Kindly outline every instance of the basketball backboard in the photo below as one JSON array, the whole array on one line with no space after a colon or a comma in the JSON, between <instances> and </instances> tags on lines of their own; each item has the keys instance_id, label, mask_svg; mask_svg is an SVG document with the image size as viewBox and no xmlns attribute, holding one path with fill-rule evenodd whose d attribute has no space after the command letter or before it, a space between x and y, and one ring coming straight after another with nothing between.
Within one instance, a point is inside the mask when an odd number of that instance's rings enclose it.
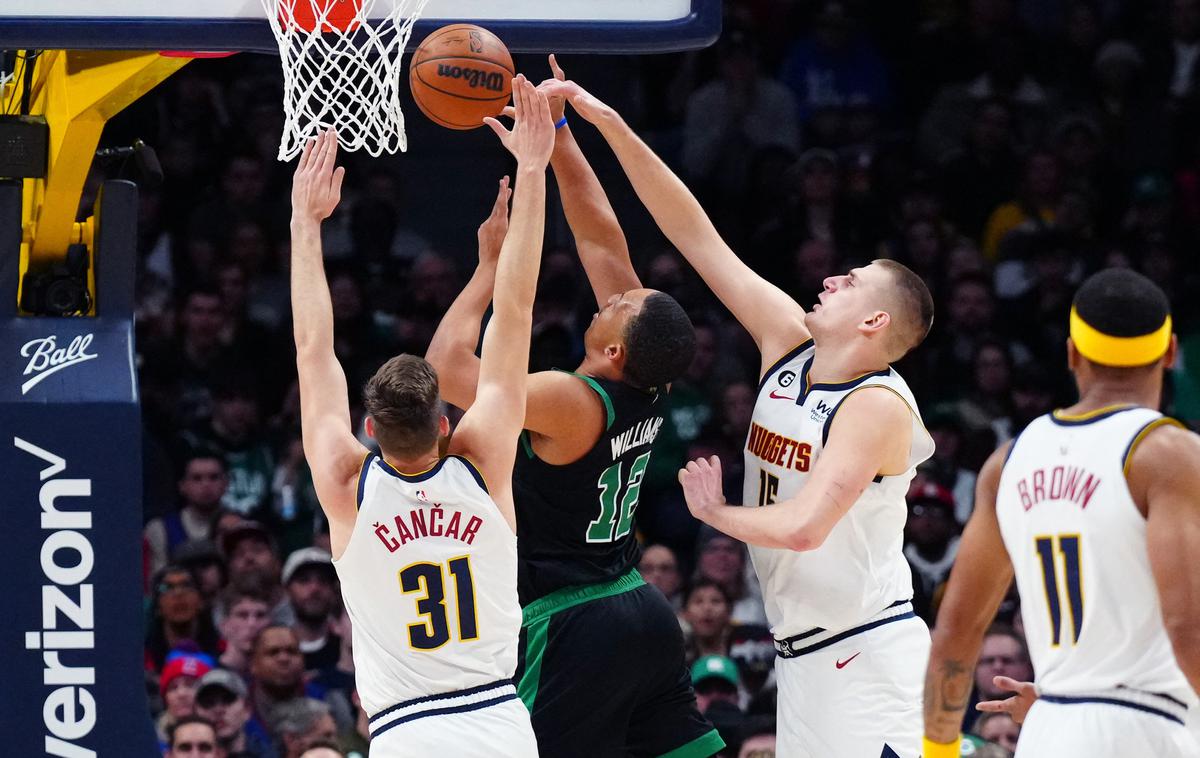
<instances>
[{"instance_id":1,"label":"basketball backboard","mask_svg":"<svg viewBox=\"0 0 1200 758\"><path fill-rule=\"evenodd\" d=\"M4 0L0 5L0 49L80 49L246 51L279 52L259 0ZM513 52L556 52L625 53L674 51L704 47L716 40L721 28L721 0L430 0L412 37L416 42L441 25L462 21L476 23L496 33Z\"/></svg>"}]
</instances>

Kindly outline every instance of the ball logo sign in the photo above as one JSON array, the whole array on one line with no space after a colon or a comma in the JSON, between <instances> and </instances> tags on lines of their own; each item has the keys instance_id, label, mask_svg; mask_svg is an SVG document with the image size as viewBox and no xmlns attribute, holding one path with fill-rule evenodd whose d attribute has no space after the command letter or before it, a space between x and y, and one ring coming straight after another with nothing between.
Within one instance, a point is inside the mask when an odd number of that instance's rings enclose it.
<instances>
[{"instance_id":1,"label":"ball logo sign","mask_svg":"<svg viewBox=\"0 0 1200 758\"><path fill-rule=\"evenodd\" d=\"M90 334L75 336L66 348L58 346L56 334L26 342L21 348L20 355L29 360L22 375L31 377L21 385L22 396L47 377L65 368L97 358L97 354L86 352L93 341L94 335Z\"/></svg>"}]
</instances>

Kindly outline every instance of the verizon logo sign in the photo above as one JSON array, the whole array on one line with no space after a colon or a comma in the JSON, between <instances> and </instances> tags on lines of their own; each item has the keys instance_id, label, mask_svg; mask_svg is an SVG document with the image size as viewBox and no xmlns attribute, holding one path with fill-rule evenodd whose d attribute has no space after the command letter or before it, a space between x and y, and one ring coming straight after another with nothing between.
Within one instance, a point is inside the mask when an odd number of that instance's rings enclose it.
<instances>
[{"instance_id":1,"label":"verizon logo sign","mask_svg":"<svg viewBox=\"0 0 1200 758\"><path fill-rule=\"evenodd\" d=\"M21 385L21 394L25 394L44 379L57 372L83 362L97 358L97 354L86 352L93 341L93 334L75 336L67 347L58 347L56 335L52 335L42 338L31 340L23 345L20 351L21 356L29 360L22 376L31 377Z\"/></svg>"}]
</instances>

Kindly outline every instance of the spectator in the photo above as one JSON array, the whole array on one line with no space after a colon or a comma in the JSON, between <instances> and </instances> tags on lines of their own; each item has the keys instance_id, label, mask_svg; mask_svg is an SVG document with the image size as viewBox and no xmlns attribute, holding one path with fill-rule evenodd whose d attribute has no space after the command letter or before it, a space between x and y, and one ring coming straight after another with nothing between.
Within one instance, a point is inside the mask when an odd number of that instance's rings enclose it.
<instances>
[{"instance_id":1,"label":"spectator","mask_svg":"<svg viewBox=\"0 0 1200 758\"><path fill-rule=\"evenodd\" d=\"M248 375L232 374L222 378L213 394L213 409L210 423L183 435L184 444L192 448L215 448L223 454L229 477L229 485L225 490L222 502L225 508L246 518L259 519L266 517L274 471L273 455L264 438L256 387Z\"/></svg>"},{"instance_id":2,"label":"spectator","mask_svg":"<svg viewBox=\"0 0 1200 758\"><path fill-rule=\"evenodd\" d=\"M330 629L330 621L339 597L336 573L329 552L318 548L305 548L290 555L284 565L282 576L288 600L296 619L294 629L300 641L300 649L304 657L304 669L310 673L335 665L339 658L341 641Z\"/></svg>"},{"instance_id":3,"label":"spectator","mask_svg":"<svg viewBox=\"0 0 1200 758\"><path fill-rule=\"evenodd\" d=\"M773 637L768 626L755 624L739 624L732 629L728 655L737 664L742 684L747 696L751 699L758 695L773 672L776 655Z\"/></svg>"},{"instance_id":4,"label":"spectator","mask_svg":"<svg viewBox=\"0 0 1200 758\"><path fill-rule=\"evenodd\" d=\"M706 655L726 656L729 652L730 634L730 600L724 587L713 580L701 579L694 583L685 596L682 617L687 626L689 659L694 661Z\"/></svg>"},{"instance_id":5,"label":"spectator","mask_svg":"<svg viewBox=\"0 0 1200 758\"><path fill-rule=\"evenodd\" d=\"M334 743L322 740L314 743L300 754L299 758L347 758L348 754L341 751Z\"/></svg>"},{"instance_id":6,"label":"spectator","mask_svg":"<svg viewBox=\"0 0 1200 758\"><path fill-rule=\"evenodd\" d=\"M270 622L270 601L267 591L253 575L244 575L236 578L221 596L220 609L220 625L221 635L225 642L225 648L219 659L220 665L244 677L248 676L253 644L258 635Z\"/></svg>"},{"instance_id":7,"label":"spectator","mask_svg":"<svg viewBox=\"0 0 1200 758\"><path fill-rule=\"evenodd\" d=\"M1044 229L1053 223L1060 190L1060 177L1057 157L1049 151L1038 151L1031 154L1024 162L1022 181L1016 197L998 206L989 217L983 233L982 250L988 259L994 261L998 259L1001 246L1008 234L1027 222Z\"/></svg>"},{"instance_id":8,"label":"spectator","mask_svg":"<svg viewBox=\"0 0 1200 758\"><path fill-rule=\"evenodd\" d=\"M196 694L200 679L213 669L212 660L207 656L184 651L174 651L168 656L160 678L160 691L164 704L164 710L156 725L160 740L165 742L172 726L187 717L195 715L196 709Z\"/></svg>"},{"instance_id":9,"label":"spectator","mask_svg":"<svg viewBox=\"0 0 1200 758\"><path fill-rule=\"evenodd\" d=\"M233 355L220 340L225 326L225 318L219 291L209 286L194 283L192 287L181 299L178 320L180 332L178 343L164 345L156 351L148 352L142 364L141 382L150 384L162 394L153 395L166 405L152 407L171 428L186 428L209 419L212 399L209 389L216 379L233 361Z\"/></svg>"},{"instance_id":10,"label":"spectator","mask_svg":"<svg viewBox=\"0 0 1200 758\"><path fill-rule=\"evenodd\" d=\"M670 548L656 543L645 548L638 566L639 571L646 582L658 588L668 600L677 613L682 606L682 579L676 555Z\"/></svg>"},{"instance_id":11,"label":"spectator","mask_svg":"<svg viewBox=\"0 0 1200 758\"><path fill-rule=\"evenodd\" d=\"M748 187L748 169L754 152L767 146L779 146L796 153L799 147L799 129L796 96L785 86L759 72L759 52L753 36L746 30L735 27L726 30L717 43L718 77L696 90L688 99L684 126L683 163L685 175L709 191L702 193L702 200L712 207L719 227L725 209L738 204Z\"/></svg>"},{"instance_id":12,"label":"spectator","mask_svg":"<svg viewBox=\"0 0 1200 758\"><path fill-rule=\"evenodd\" d=\"M1020 681L1031 681L1034 676L1024 639L1010 627L995 625L985 634L975 673L975 688L978 700L1004 699L1011 694L997 687L993 681L995 676L1004 676ZM973 719L974 715L970 709L967 714L968 721Z\"/></svg>"},{"instance_id":13,"label":"spectator","mask_svg":"<svg viewBox=\"0 0 1200 758\"><path fill-rule=\"evenodd\" d=\"M696 576L701 580L707 580L719 584L732 605L730 613L734 623L766 623L765 611L756 578L748 564L746 548L742 543L710 528L705 528L700 532Z\"/></svg>"},{"instance_id":14,"label":"spectator","mask_svg":"<svg viewBox=\"0 0 1200 758\"><path fill-rule=\"evenodd\" d=\"M270 743L270 739L257 722L252 721L246 685L238 674L222 669L214 669L205 674L200 680L195 695L196 713L211 722L215 729L218 743L230 758L274 758L275 754Z\"/></svg>"},{"instance_id":15,"label":"spectator","mask_svg":"<svg viewBox=\"0 0 1200 758\"><path fill-rule=\"evenodd\" d=\"M281 567L274 540L271 535L260 522L243 520L231 526L221 537L222 550L227 559L231 576L240 577L252 576L268 594L268 600L271 605L271 618L274 623L290 625L296 620L280 583Z\"/></svg>"},{"instance_id":16,"label":"spectator","mask_svg":"<svg viewBox=\"0 0 1200 758\"><path fill-rule=\"evenodd\" d=\"M887 106L890 95L887 69L875 45L864 35L858 33L846 3L828 1L821 3L813 22L812 33L796 42L788 52L781 70L780 79L794 92L800 107L800 120L812 129L814 140L834 140L844 126L843 109L851 105L868 105L879 108Z\"/></svg>"},{"instance_id":17,"label":"spectator","mask_svg":"<svg viewBox=\"0 0 1200 758\"><path fill-rule=\"evenodd\" d=\"M200 651L210 655L215 655L219 639L210 614L206 612L194 576L187 570L179 566L168 565L157 573L152 582L153 592L150 603L152 617L148 625L145 654L147 670L161 671L169 651L185 641L196 645Z\"/></svg>"},{"instance_id":18,"label":"spectator","mask_svg":"<svg viewBox=\"0 0 1200 758\"><path fill-rule=\"evenodd\" d=\"M197 716L188 716L175 723L170 730L167 741L167 749L163 758L223 758L213 725L205 719Z\"/></svg>"},{"instance_id":19,"label":"spectator","mask_svg":"<svg viewBox=\"0 0 1200 758\"><path fill-rule=\"evenodd\" d=\"M1007 713L985 713L976 718L972 731L975 735L989 742L995 743L1008 750L1015 752L1021 727Z\"/></svg>"},{"instance_id":20,"label":"spectator","mask_svg":"<svg viewBox=\"0 0 1200 758\"><path fill-rule=\"evenodd\" d=\"M917 597L931 599L937 596L939 588L948 579L959 545L959 526L955 518L955 506L952 493L937 484L928 481L922 486L910 488L908 495L908 519L905 525L905 555L913 571L914 587ZM928 623L933 621L933 613L922 614Z\"/></svg>"},{"instance_id":21,"label":"spectator","mask_svg":"<svg viewBox=\"0 0 1200 758\"><path fill-rule=\"evenodd\" d=\"M773 717L756 717L748 720L743 730L743 737L737 758L776 758L776 725Z\"/></svg>"},{"instance_id":22,"label":"spectator","mask_svg":"<svg viewBox=\"0 0 1200 758\"><path fill-rule=\"evenodd\" d=\"M330 639L338 639L338 656L334 663L322 668L312 681L329 692L339 691L348 703L353 703L355 690L355 669L353 657L353 642L352 625L347 611L343 603L338 615L330 621Z\"/></svg>"},{"instance_id":23,"label":"spectator","mask_svg":"<svg viewBox=\"0 0 1200 758\"><path fill-rule=\"evenodd\" d=\"M947 155L941 165L940 186L947 203L948 217L965 233L977 237L981 234L991 211L1016 193L1018 176L1012 110L1005 100L992 98L978 101L963 146Z\"/></svg>"},{"instance_id":24,"label":"spectator","mask_svg":"<svg viewBox=\"0 0 1200 758\"><path fill-rule=\"evenodd\" d=\"M269 625L261 630L253 644L250 671L251 675L250 702L254 713L269 734L277 737L279 721L283 716L282 707L287 703L303 699L305 695L303 660L295 633L289 626Z\"/></svg>"},{"instance_id":25,"label":"spectator","mask_svg":"<svg viewBox=\"0 0 1200 758\"><path fill-rule=\"evenodd\" d=\"M277 711L279 715L277 727L283 749L282 754L283 758L298 758L313 745L322 742L332 742L336 739L337 729L328 705L320 701L309 698L298 698L280 706Z\"/></svg>"},{"instance_id":26,"label":"spectator","mask_svg":"<svg viewBox=\"0 0 1200 758\"><path fill-rule=\"evenodd\" d=\"M190 571L197 581L198 588L205 606L209 608L214 607L220 593L227 582L227 572L225 564L214 543L209 539L191 540L178 547L171 555L172 562L182 566Z\"/></svg>"},{"instance_id":27,"label":"spectator","mask_svg":"<svg viewBox=\"0 0 1200 758\"><path fill-rule=\"evenodd\" d=\"M697 705L701 713L705 713L713 702L726 702L735 706L739 705L740 684L737 666L730 658L720 655L704 655L695 661L691 670L692 684L696 693Z\"/></svg>"},{"instance_id":28,"label":"spectator","mask_svg":"<svg viewBox=\"0 0 1200 758\"><path fill-rule=\"evenodd\" d=\"M157 572L165 566L171 552L189 540L211 540L215 520L228 484L228 476L223 458L213 450L196 449L189 454L183 463L182 474L178 482L179 508L151 521L145 527L145 536L150 548L151 571Z\"/></svg>"}]
</instances>

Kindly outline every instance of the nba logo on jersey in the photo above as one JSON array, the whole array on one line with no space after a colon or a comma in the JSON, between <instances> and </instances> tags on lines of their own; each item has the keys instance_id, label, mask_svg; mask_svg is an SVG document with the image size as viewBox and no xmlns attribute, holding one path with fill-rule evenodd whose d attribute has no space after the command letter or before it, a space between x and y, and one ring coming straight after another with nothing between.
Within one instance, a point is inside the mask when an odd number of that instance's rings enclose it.
<instances>
[{"instance_id":1,"label":"nba logo on jersey","mask_svg":"<svg viewBox=\"0 0 1200 758\"><path fill-rule=\"evenodd\" d=\"M429 502L428 498L424 490L417 490L415 494L417 499L421 502Z\"/></svg>"}]
</instances>

